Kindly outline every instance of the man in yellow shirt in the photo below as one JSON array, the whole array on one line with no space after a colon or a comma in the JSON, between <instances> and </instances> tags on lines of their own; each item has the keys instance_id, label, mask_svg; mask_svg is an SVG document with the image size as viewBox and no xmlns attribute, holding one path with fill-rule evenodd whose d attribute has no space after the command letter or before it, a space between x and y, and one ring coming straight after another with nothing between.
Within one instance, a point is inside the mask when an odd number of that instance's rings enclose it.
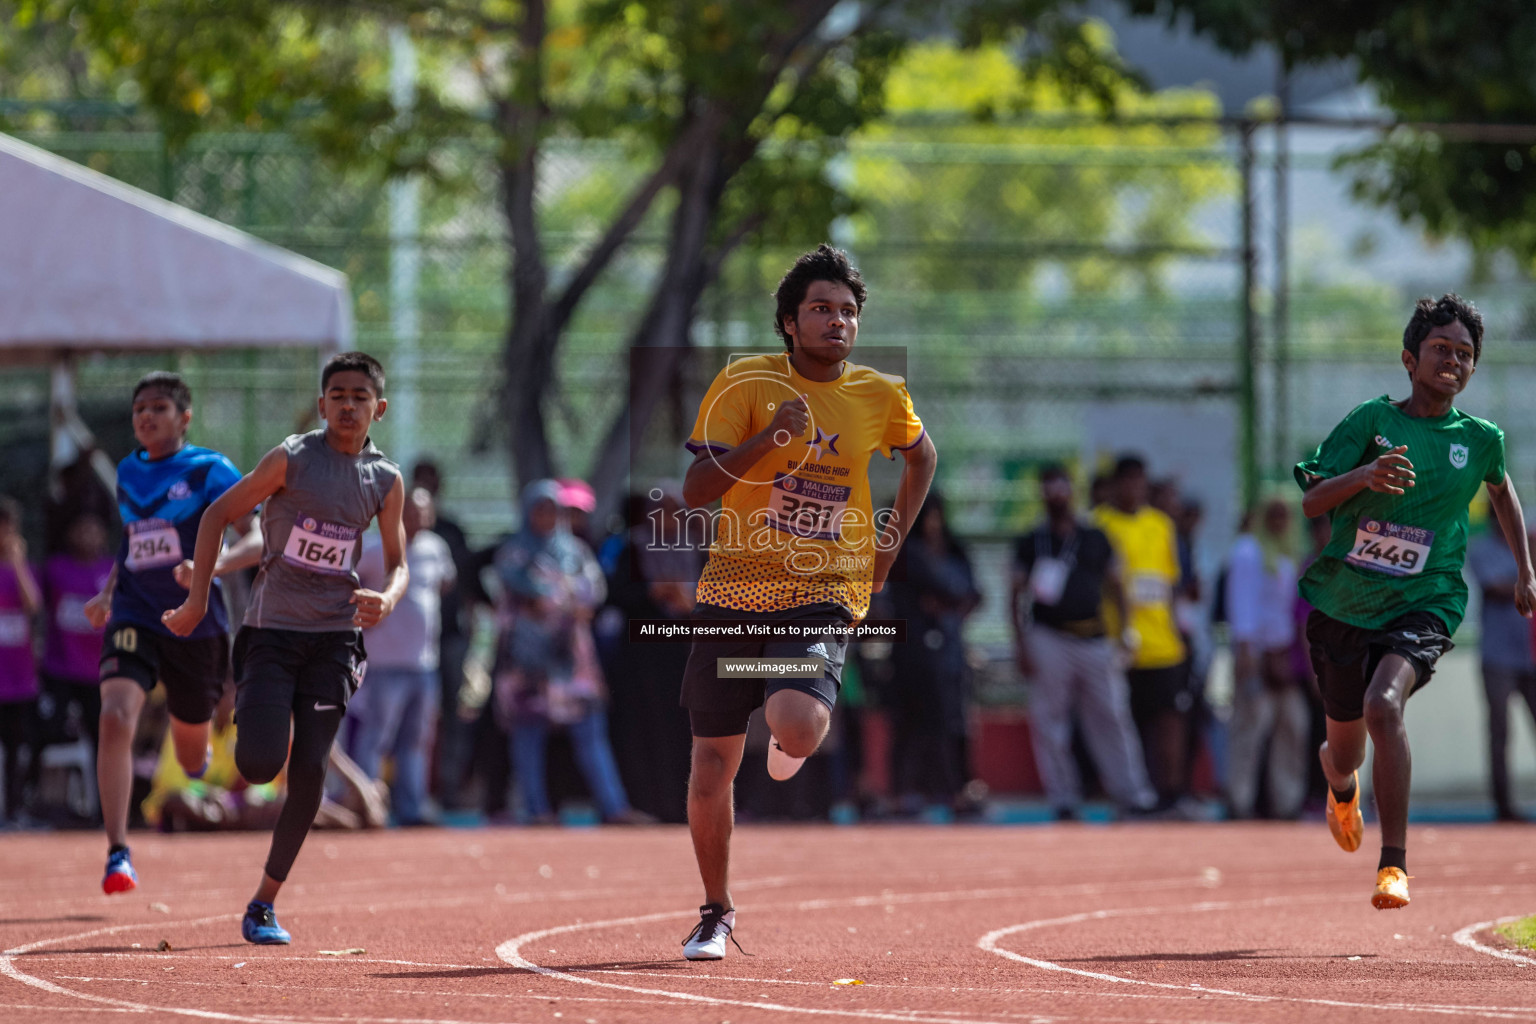
<instances>
[{"instance_id":1,"label":"man in yellow shirt","mask_svg":"<svg viewBox=\"0 0 1536 1024\"><path fill-rule=\"evenodd\" d=\"M1151 779L1159 797L1159 808L1168 809L1186 794L1185 770L1188 717L1193 704L1187 651L1175 620L1173 598L1180 574L1174 522L1166 514L1147 504L1148 483L1144 462L1135 456L1124 456L1115 464L1110 502L1095 509L1095 522L1109 538L1123 570L1129 621L1118 625L1130 657L1128 679L1132 715L1142 739Z\"/></svg>"},{"instance_id":2,"label":"man in yellow shirt","mask_svg":"<svg viewBox=\"0 0 1536 1024\"><path fill-rule=\"evenodd\" d=\"M688 960L721 959L736 918L728 883L729 846L733 825L732 786L743 752L748 716L761 705L771 733L768 770L776 780L790 778L826 737L848 639L842 630L866 616L872 590L879 589L929 489L938 458L900 378L849 362L867 289L844 253L824 244L799 258L777 287L775 325L786 351L737 359L719 373L705 396L687 447L696 456L684 479L684 500L694 509L722 499L714 544L697 587L696 623L745 631L741 640L695 640L684 675L681 703L688 708L694 740L688 800L689 827L706 893L699 923L684 944ZM877 521L872 508L867 465L876 452L905 461L893 509ZM732 674L720 659L792 659L810 667L810 676ZM786 634L752 638L750 628L780 630Z\"/></svg>"}]
</instances>

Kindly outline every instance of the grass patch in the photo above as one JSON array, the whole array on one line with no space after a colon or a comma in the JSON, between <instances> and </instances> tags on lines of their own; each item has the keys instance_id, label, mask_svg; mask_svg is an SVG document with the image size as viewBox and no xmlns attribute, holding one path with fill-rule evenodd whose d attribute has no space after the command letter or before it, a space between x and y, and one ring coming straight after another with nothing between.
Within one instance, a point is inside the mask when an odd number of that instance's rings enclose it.
<instances>
[{"instance_id":1,"label":"grass patch","mask_svg":"<svg viewBox=\"0 0 1536 1024\"><path fill-rule=\"evenodd\" d=\"M1502 925L1496 928L1496 932L1522 948L1536 949L1536 914L1519 920Z\"/></svg>"}]
</instances>

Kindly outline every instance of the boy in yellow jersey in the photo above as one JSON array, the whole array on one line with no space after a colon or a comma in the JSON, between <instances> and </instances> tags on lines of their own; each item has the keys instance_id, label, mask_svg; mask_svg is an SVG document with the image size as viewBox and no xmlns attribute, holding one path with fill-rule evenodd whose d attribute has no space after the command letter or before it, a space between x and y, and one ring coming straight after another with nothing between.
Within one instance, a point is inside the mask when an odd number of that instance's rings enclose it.
<instances>
[{"instance_id":1,"label":"boy in yellow jersey","mask_svg":"<svg viewBox=\"0 0 1536 1024\"><path fill-rule=\"evenodd\" d=\"M716 538L698 585L696 620L794 626L805 632L854 623L867 614L871 591L879 589L930 487L937 454L914 411L903 380L849 362L867 289L844 253L825 244L799 258L779 284L774 326L787 351L735 360L718 375L704 398L687 448L696 456L684 480L684 500L693 508L723 499ZM732 783L741 762L749 714L762 705L770 731L769 772L776 780L790 778L825 737L838 690L847 638L814 633L806 637L694 642L684 676L681 703L688 708L694 740L688 800L689 824L706 895L699 924L683 943L688 960L721 960L735 919L728 883L729 844L733 826ZM868 480L868 461L875 452L905 461L893 509L876 523ZM725 673L717 659L796 658L811 665L812 676L752 677Z\"/></svg>"},{"instance_id":2,"label":"boy in yellow jersey","mask_svg":"<svg viewBox=\"0 0 1536 1024\"><path fill-rule=\"evenodd\" d=\"M1193 702L1187 652L1174 617L1173 596L1180 574L1175 525L1167 515L1147 504L1148 485L1145 464L1135 456L1120 457L1114 469L1110 501L1094 510L1095 522L1108 536L1120 562L1124 580L1129 621L1121 624L1122 638L1131 659L1127 673L1132 715L1140 734L1160 809L1171 809L1185 793L1185 760L1187 719Z\"/></svg>"}]
</instances>

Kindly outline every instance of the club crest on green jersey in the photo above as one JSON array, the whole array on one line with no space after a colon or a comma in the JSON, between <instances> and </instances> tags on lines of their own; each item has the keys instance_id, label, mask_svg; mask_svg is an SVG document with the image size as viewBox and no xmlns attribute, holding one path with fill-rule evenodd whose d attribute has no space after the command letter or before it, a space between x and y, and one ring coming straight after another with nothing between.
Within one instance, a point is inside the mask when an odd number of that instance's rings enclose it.
<instances>
[{"instance_id":1,"label":"club crest on green jersey","mask_svg":"<svg viewBox=\"0 0 1536 1024\"><path fill-rule=\"evenodd\" d=\"M1449 448L1449 456L1450 462L1454 468L1460 469L1465 467L1468 461L1469 451L1467 447L1463 445L1452 443Z\"/></svg>"}]
</instances>

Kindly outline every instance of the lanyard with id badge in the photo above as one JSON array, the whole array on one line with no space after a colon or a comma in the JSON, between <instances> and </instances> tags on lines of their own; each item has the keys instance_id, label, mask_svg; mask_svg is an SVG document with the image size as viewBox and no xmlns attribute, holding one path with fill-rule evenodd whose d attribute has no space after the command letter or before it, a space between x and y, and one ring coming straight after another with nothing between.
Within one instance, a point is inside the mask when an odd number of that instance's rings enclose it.
<instances>
[{"instance_id":1,"label":"lanyard with id badge","mask_svg":"<svg viewBox=\"0 0 1536 1024\"><path fill-rule=\"evenodd\" d=\"M1075 530L1064 543L1060 554L1054 557L1050 553L1050 535L1048 530L1042 530L1036 533L1036 556L1030 572L1029 583L1032 595L1036 603L1046 606L1054 606L1059 603L1075 563L1078 534Z\"/></svg>"},{"instance_id":2,"label":"lanyard with id badge","mask_svg":"<svg viewBox=\"0 0 1536 1024\"><path fill-rule=\"evenodd\" d=\"M351 573L360 533L358 528L321 521L312 516L300 515L294 521L283 555L285 561L306 570L332 575L347 575Z\"/></svg>"},{"instance_id":3,"label":"lanyard with id badge","mask_svg":"<svg viewBox=\"0 0 1536 1024\"><path fill-rule=\"evenodd\" d=\"M1429 530L1392 523L1363 516L1358 524L1355 540L1346 561L1357 567L1396 576L1416 575L1423 571L1431 550L1435 533Z\"/></svg>"}]
</instances>

